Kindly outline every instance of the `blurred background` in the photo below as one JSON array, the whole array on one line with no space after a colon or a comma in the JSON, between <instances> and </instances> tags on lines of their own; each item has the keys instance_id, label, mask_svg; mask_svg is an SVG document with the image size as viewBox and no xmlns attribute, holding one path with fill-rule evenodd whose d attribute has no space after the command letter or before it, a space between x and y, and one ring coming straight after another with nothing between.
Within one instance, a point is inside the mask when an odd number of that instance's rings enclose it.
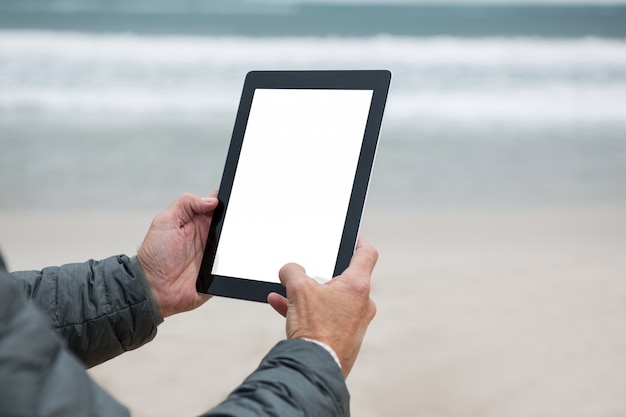
<instances>
[{"instance_id":1,"label":"blurred background","mask_svg":"<svg viewBox=\"0 0 626 417\"><path fill-rule=\"evenodd\" d=\"M374 206L439 207L625 202L626 193L626 5L595 2L511 4L504 0L480 6L467 2L426 4L418 1L391 2L323 1L201 1L0 0L0 142L4 149L0 156L0 208L64 209L68 207L161 208L184 190L202 194L218 186L245 73L260 69L348 69L383 68L394 72L369 203Z\"/></svg>"},{"instance_id":2,"label":"blurred background","mask_svg":"<svg viewBox=\"0 0 626 417\"><path fill-rule=\"evenodd\" d=\"M252 69L390 69L393 77L363 224L363 235L381 251L371 291L379 309L349 380L354 416L525 417L626 417L626 93L626 1L574 0L406 1L68 0L0 0L0 246L11 269L28 269L136 251L153 216L186 190L203 195L218 187L245 74ZM265 305L217 298L199 310L167 319L154 342L89 371L138 416L197 415L222 399L257 365L263 354L284 335L284 322Z\"/></svg>"}]
</instances>

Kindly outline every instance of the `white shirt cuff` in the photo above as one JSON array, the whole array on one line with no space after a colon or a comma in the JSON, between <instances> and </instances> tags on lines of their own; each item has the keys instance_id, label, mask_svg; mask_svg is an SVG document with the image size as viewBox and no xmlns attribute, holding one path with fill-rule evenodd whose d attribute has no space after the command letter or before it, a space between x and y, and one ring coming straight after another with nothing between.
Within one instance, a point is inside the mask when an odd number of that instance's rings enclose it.
<instances>
[{"instance_id":1,"label":"white shirt cuff","mask_svg":"<svg viewBox=\"0 0 626 417\"><path fill-rule=\"evenodd\" d=\"M335 351L328 345L327 344L317 340L306 338L302 338L302 341L303 340L314 343L326 350L331 356L341 370L342 370L341 364L337 355Z\"/></svg>"}]
</instances>

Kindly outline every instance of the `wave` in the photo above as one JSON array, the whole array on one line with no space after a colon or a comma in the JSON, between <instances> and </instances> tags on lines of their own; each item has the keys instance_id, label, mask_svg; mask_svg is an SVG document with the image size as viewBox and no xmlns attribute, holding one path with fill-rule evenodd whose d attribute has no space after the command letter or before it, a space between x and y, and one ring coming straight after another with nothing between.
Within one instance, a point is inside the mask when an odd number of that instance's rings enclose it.
<instances>
[{"instance_id":1,"label":"wave","mask_svg":"<svg viewBox=\"0 0 626 417\"><path fill-rule=\"evenodd\" d=\"M530 38L461 38L439 37L430 38L379 36L367 38L335 38L331 37L273 38L166 36L141 36L130 34L90 34L36 31L0 31L0 111L159 113L211 114L235 111L245 74L250 70L275 69L343 69L386 68L394 73L386 118L401 120L430 119L479 121L508 120L535 123L580 121L603 122L626 122L626 40L598 38L556 39Z\"/></svg>"}]
</instances>

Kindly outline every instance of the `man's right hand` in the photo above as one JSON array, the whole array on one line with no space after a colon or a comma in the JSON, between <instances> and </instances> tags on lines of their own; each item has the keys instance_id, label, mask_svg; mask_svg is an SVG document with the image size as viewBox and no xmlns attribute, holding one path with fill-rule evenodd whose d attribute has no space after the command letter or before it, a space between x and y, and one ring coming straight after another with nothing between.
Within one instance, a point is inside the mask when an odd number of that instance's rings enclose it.
<instances>
[{"instance_id":1,"label":"man's right hand","mask_svg":"<svg viewBox=\"0 0 626 417\"><path fill-rule=\"evenodd\" d=\"M196 292L196 281L214 211L218 204L216 190L204 199L188 193L184 194L154 219L137 254L137 258L163 318L174 314L195 309L208 300L210 296Z\"/></svg>"},{"instance_id":2,"label":"man's right hand","mask_svg":"<svg viewBox=\"0 0 626 417\"><path fill-rule=\"evenodd\" d=\"M287 299L276 293L271 293L268 297L269 304L287 319L286 326L287 338L299 338L317 340L330 346L338 356L344 377L348 376L358 355L366 330L376 314L376 307L370 296L370 283L371 275L378 258L378 254L375 248L363 240L359 240L350 264L343 274L323 284L307 276L305 270L297 264L287 264L280 270L279 277L287 292Z\"/></svg>"}]
</instances>

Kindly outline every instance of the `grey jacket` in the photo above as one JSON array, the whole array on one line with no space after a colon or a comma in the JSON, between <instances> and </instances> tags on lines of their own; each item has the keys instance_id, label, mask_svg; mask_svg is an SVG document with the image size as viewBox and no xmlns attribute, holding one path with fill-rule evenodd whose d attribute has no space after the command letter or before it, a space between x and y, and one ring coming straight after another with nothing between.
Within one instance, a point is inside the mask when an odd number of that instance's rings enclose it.
<instances>
[{"instance_id":1,"label":"grey jacket","mask_svg":"<svg viewBox=\"0 0 626 417\"><path fill-rule=\"evenodd\" d=\"M99 364L124 352L139 347L153 339L162 320L136 259L121 255L103 260L48 268L41 271L16 272L9 274L5 269L0 256L0 416L129 416L129 411L90 379L84 368ZM341 372L330 355L322 348L311 342L299 340L287 340L277 344L262 361L259 367L221 404L207 412L204 416L349 416L349 395Z\"/></svg>"}]
</instances>

